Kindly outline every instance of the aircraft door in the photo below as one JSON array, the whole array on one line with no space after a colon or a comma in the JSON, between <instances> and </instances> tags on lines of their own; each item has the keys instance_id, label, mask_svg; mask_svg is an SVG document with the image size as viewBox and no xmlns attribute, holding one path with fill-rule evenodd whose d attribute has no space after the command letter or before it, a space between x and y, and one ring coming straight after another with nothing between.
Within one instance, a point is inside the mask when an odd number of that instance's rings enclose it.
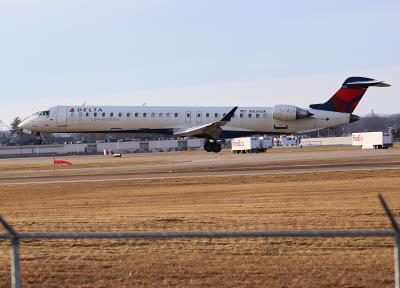
<instances>
[{"instance_id":1,"label":"aircraft door","mask_svg":"<svg viewBox=\"0 0 400 288\"><path fill-rule=\"evenodd\" d=\"M202 123L202 112L201 111L197 111L196 114L196 123Z\"/></svg>"},{"instance_id":2,"label":"aircraft door","mask_svg":"<svg viewBox=\"0 0 400 288\"><path fill-rule=\"evenodd\" d=\"M60 127L66 127L67 125L67 109L66 107L58 106L57 109L57 126Z\"/></svg>"},{"instance_id":3,"label":"aircraft door","mask_svg":"<svg viewBox=\"0 0 400 288\"><path fill-rule=\"evenodd\" d=\"M76 112L73 110L69 110L71 111L67 111L67 126L70 127L74 125L74 122L76 122Z\"/></svg>"},{"instance_id":4,"label":"aircraft door","mask_svg":"<svg viewBox=\"0 0 400 288\"><path fill-rule=\"evenodd\" d=\"M191 112L189 111L187 111L185 115L185 122L187 123L191 123Z\"/></svg>"}]
</instances>

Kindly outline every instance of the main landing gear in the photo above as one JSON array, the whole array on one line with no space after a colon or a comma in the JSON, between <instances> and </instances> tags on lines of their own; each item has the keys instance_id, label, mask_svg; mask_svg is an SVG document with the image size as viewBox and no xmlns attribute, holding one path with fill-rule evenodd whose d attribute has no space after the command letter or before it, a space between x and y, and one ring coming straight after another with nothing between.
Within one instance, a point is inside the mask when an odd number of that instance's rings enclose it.
<instances>
[{"instance_id":1,"label":"main landing gear","mask_svg":"<svg viewBox=\"0 0 400 288\"><path fill-rule=\"evenodd\" d=\"M42 136L40 132L37 132L36 137L36 141L37 145L42 145L44 141L44 137Z\"/></svg>"},{"instance_id":2,"label":"main landing gear","mask_svg":"<svg viewBox=\"0 0 400 288\"><path fill-rule=\"evenodd\" d=\"M213 139L206 139L204 145L204 150L208 152L212 152L219 153L221 150L221 144L217 142Z\"/></svg>"}]
</instances>

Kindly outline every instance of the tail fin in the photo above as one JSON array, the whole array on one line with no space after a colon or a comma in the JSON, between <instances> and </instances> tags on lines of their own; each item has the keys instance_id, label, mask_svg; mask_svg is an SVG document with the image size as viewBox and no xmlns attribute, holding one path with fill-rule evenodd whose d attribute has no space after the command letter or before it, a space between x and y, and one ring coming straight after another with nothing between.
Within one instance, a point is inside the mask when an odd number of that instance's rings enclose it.
<instances>
[{"instance_id":1,"label":"tail fin","mask_svg":"<svg viewBox=\"0 0 400 288\"><path fill-rule=\"evenodd\" d=\"M361 77L351 77L346 79L339 90L326 102L322 104L312 104L308 107L314 109L347 113L352 113L355 109L359 102L362 98L369 86L386 87L391 86L382 81L378 81L373 79Z\"/></svg>"}]
</instances>

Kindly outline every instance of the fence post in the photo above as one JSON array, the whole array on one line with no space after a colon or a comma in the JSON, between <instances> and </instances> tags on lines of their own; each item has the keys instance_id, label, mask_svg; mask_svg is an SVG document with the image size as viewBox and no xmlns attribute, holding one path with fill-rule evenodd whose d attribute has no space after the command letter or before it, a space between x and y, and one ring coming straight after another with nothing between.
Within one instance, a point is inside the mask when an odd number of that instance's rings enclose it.
<instances>
[{"instance_id":1,"label":"fence post","mask_svg":"<svg viewBox=\"0 0 400 288\"><path fill-rule=\"evenodd\" d=\"M395 286L396 288L400 288L400 275L399 271L400 267L400 233L398 232L396 232L396 244L394 250L394 256L395 274Z\"/></svg>"},{"instance_id":2,"label":"fence post","mask_svg":"<svg viewBox=\"0 0 400 288\"><path fill-rule=\"evenodd\" d=\"M7 223L0 215L0 222L10 235L12 244L11 257L11 287L14 288L20 288L22 287L21 282L20 259L19 246L19 236L18 234L9 223Z\"/></svg>"},{"instance_id":3,"label":"fence post","mask_svg":"<svg viewBox=\"0 0 400 288\"><path fill-rule=\"evenodd\" d=\"M400 265L400 226L397 221L392 211L391 211L384 198L381 194L379 194L379 198L383 206L386 213L389 218L393 228L394 229L396 234L395 237L394 258L395 287L400 288L400 271L399 273Z\"/></svg>"},{"instance_id":4,"label":"fence post","mask_svg":"<svg viewBox=\"0 0 400 288\"><path fill-rule=\"evenodd\" d=\"M12 247L11 262L11 266L12 288L21 288L21 279L20 262L19 243L19 239L13 236L12 241Z\"/></svg>"}]
</instances>

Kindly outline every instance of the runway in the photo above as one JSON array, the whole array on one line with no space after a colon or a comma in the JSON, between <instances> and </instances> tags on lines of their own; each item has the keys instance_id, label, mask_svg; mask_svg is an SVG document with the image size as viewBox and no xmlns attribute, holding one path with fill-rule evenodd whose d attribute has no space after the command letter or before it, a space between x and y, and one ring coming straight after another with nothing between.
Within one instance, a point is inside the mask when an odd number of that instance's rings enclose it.
<instances>
[{"instance_id":1,"label":"runway","mask_svg":"<svg viewBox=\"0 0 400 288\"><path fill-rule=\"evenodd\" d=\"M172 170L153 172L121 172L105 174L69 175L41 176L28 177L6 178L0 179L0 185L17 185L40 184L68 183L81 182L99 182L122 181L168 179L179 179L190 178L213 177L242 176L272 174L312 173L323 172L369 170L396 169L400 169L400 161L384 161L382 162L350 163L334 164L317 164L283 165L274 165L266 167L241 167L219 168L211 168L203 170L193 170L189 171L181 170Z\"/></svg>"}]
</instances>

